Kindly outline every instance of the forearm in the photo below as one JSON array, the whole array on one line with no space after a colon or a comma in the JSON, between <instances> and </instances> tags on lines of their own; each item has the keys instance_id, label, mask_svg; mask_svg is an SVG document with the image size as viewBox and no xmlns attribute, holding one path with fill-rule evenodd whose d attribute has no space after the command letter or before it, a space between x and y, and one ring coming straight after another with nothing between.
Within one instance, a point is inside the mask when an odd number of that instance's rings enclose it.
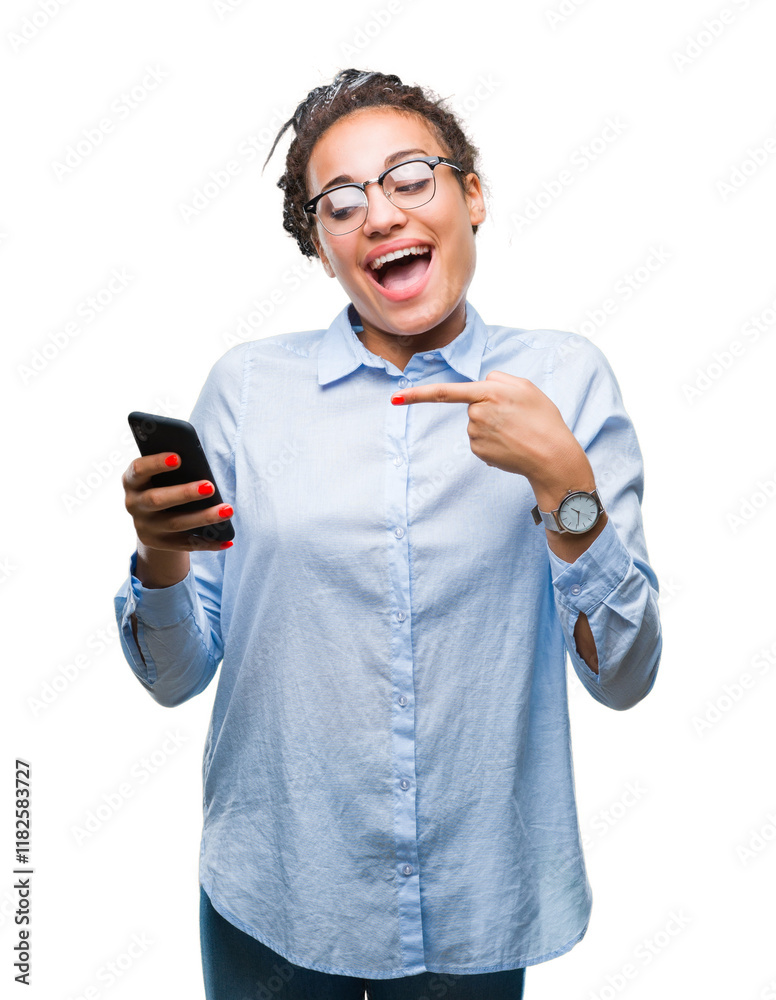
<instances>
[{"instance_id":1,"label":"forearm","mask_svg":"<svg viewBox=\"0 0 776 1000\"><path fill-rule=\"evenodd\" d=\"M531 484L540 510L548 511L556 509L569 490L584 490L590 493L595 487L594 475L588 459L583 450L577 444L577 449L571 448L567 454L556 460L547 462L548 475L541 479L537 479ZM579 555L588 549L604 528L608 519L605 511L594 527L582 535L556 532L546 527L545 534L549 547L558 557L569 563L573 563ZM598 655L594 638L586 614L580 613L574 629L574 637L578 653L593 672L598 674Z\"/></svg>"}]
</instances>

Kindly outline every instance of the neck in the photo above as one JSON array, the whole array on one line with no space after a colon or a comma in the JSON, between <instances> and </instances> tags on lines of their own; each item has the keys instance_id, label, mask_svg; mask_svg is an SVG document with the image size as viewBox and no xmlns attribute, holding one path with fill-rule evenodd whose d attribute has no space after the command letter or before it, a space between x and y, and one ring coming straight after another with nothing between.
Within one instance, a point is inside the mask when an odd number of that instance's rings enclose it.
<instances>
[{"instance_id":1,"label":"neck","mask_svg":"<svg viewBox=\"0 0 776 1000\"><path fill-rule=\"evenodd\" d=\"M356 333L359 339L370 352L389 361L403 371L414 354L434 350L445 346L454 340L464 329L466 320L465 301L462 301L444 321L430 330L415 334L393 334L380 330L361 320L363 331Z\"/></svg>"}]
</instances>

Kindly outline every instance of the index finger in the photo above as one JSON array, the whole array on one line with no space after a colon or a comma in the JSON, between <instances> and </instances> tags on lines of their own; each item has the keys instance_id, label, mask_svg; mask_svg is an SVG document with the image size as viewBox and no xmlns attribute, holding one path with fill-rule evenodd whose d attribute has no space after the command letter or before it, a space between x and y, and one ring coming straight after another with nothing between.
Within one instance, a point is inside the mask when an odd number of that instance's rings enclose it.
<instances>
[{"instance_id":1,"label":"index finger","mask_svg":"<svg viewBox=\"0 0 776 1000\"><path fill-rule=\"evenodd\" d=\"M172 452L162 452L151 455L138 457L132 461L123 476L123 484L125 488L136 489L142 489L150 480L153 475L180 467L181 462L179 454Z\"/></svg>"},{"instance_id":2,"label":"index finger","mask_svg":"<svg viewBox=\"0 0 776 1000\"><path fill-rule=\"evenodd\" d=\"M469 403L482 401L486 398L487 384L481 381L466 382L437 383L413 387L391 395L391 403L395 405L423 402L464 402Z\"/></svg>"}]
</instances>

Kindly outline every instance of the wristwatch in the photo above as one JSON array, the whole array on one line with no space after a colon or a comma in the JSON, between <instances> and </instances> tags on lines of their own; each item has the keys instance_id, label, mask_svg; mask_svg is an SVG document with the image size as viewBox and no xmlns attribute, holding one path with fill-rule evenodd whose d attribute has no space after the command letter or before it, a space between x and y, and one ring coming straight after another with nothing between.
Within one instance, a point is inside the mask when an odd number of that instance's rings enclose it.
<instances>
[{"instance_id":1,"label":"wristwatch","mask_svg":"<svg viewBox=\"0 0 776 1000\"><path fill-rule=\"evenodd\" d=\"M531 511L535 524L543 524L546 528L561 533L583 534L591 530L605 511L596 488L591 492L569 490L557 509L550 512L540 511L537 504Z\"/></svg>"}]
</instances>

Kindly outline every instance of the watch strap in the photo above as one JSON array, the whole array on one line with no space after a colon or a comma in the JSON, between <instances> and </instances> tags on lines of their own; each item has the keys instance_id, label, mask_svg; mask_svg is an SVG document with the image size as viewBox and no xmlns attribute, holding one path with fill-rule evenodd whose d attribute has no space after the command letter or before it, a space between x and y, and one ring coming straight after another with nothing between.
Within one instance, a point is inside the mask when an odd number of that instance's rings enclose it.
<instances>
[{"instance_id":1,"label":"watch strap","mask_svg":"<svg viewBox=\"0 0 776 1000\"><path fill-rule=\"evenodd\" d=\"M557 520L557 511L548 512L540 511L537 503L531 511L535 524L538 525L542 524L546 527L557 532L565 533L566 529L559 524Z\"/></svg>"}]
</instances>

